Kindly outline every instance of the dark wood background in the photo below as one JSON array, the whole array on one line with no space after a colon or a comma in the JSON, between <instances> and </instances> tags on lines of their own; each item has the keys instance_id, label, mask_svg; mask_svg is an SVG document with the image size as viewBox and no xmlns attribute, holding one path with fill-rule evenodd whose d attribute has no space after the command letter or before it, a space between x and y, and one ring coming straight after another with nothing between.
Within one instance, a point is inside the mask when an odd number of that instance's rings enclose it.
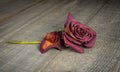
<instances>
[{"instance_id":1,"label":"dark wood background","mask_svg":"<svg viewBox=\"0 0 120 72\"><path fill-rule=\"evenodd\" d=\"M120 72L120 0L0 0L0 72ZM78 53L73 50L69 48L64 48L63 51L59 51L54 49L49 50L46 54L41 54L38 49L39 45L38 44L34 45L23 45L11 44L5 43L9 40L35 41L38 40L38 41L42 40L46 33L52 31L56 31L62 29L63 29L64 22L65 23L68 12L72 12L76 19L92 28L97 32L97 39L96 43L94 47L90 49L85 49L85 53L83 54Z\"/></svg>"}]
</instances>

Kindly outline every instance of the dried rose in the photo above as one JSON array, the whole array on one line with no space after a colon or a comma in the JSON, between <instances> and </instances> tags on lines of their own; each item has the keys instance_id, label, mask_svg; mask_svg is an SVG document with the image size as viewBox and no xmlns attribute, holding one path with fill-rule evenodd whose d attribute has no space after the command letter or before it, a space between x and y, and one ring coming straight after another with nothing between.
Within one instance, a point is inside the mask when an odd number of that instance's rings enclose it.
<instances>
[{"instance_id":1,"label":"dried rose","mask_svg":"<svg viewBox=\"0 0 120 72\"><path fill-rule=\"evenodd\" d=\"M45 53L47 51L52 48L57 48L55 49L61 50L60 37L61 39L61 32L49 32L51 33L47 33L47 34L43 40L42 41L40 45L40 51L41 53Z\"/></svg>"},{"instance_id":2,"label":"dried rose","mask_svg":"<svg viewBox=\"0 0 120 72\"><path fill-rule=\"evenodd\" d=\"M89 48L93 47L94 44L96 40L96 32L89 27L79 22L73 17L71 13L69 13L68 16L67 20L64 27L65 27L65 32L63 32L63 35L65 44L69 46L75 50L81 53L85 52L83 51L85 50L81 47L87 47Z\"/></svg>"}]
</instances>

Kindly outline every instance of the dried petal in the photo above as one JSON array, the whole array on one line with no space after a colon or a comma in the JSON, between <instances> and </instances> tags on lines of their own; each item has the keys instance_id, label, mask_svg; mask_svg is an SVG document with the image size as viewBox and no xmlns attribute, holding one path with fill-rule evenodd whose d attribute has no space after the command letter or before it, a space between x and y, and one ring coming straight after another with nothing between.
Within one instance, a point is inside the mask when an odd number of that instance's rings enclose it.
<instances>
[{"instance_id":1,"label":"dried petal","mask_svg":"<svg viewBox=\"0 0 120 72\"><path fill-rule=\"evenodd\" d=\"M49 32L51 33L47 33L47 34L43 40L42 41L40 45L40 52L43 53L47 52L48 50L52 48L57 48L55 49L61 50L60 37L61 39L61 32Z\"/></svg>"}]
</instances>

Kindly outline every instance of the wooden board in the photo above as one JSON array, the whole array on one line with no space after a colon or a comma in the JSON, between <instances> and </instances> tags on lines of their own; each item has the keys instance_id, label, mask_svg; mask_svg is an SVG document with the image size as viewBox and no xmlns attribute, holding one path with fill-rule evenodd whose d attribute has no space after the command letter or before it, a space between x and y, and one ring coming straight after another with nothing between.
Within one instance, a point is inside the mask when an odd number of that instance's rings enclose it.
<instances>
[{"instance_id":1,"label":"wooden board","mask_svg":"<svg viewBox=\"0 0 120 72\"><path fill-rule=\"evenodd\" d=\"M106 2L106 4L102 6L102 7L95 15L92 19L87 22L87 25L93 28L97 33L97 41L95 46L91 49L86 49L86 52L84 54L80 54L73 51L74 50L67 49L61 52L59 52L53 60L41 70L39 71L48 72L110 72L119 72L120 70L120 62L119 64L120 58L120 45L119 47L120 41L120 23L119 25L120 21L120 8L119 4L120 2L117 0L115 1L110 1Z\"/></svg>"},{"instance_id":2,"label":"wooden board","mask_svg":"<svg viewBox=\"0 0 120 72\"><path fill-rule=\"evenodd\" d=\"M87 0L75 0L77 1L71 0L54 0L56 1L48 0L44 0L29 8L23 11L11 18L6 21L1 23L0 30L0 72L99 72L97 71L104 72L119 72L120 65L119 64L120 54L119 45L120 41L119 34L120 36L119 28L120 12L119 14L120 9L119 4L119 0L91 0L93 1ZM71 11L75 17L75 18L89 26L93 28L97 33L97 41L95 45L92 49L85 49L85 53L83 54L76 53L74 50L65 48L61 52L54 49L51 50L44 54L41 54L38 49L40 45L20 45L8 44L5 42L12 39L15 40L25 40L29 41L38 40L42 40L46 33L51 31L55 31L61 29L63 29L63 26L66 20L67 14L70 10Z\"/></svg>"},{"instance_id":3,"label":"wooden board","mask_svg":"<svg viewBox=\"0 0 120 72\"><path fill-rule=\"evenodd\" d=\"M41 1L42 0L6 0L4 1L0 1L0 23L3 22L16 15L28 8L35 5Z\"/></svg>"}]
</instances>

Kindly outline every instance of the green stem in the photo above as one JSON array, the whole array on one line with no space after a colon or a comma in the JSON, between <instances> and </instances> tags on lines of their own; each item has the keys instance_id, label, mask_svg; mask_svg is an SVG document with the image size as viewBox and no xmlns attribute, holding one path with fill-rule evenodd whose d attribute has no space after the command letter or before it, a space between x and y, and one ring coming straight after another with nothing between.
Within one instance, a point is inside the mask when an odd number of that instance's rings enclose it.
<instances>
[{"instance_id":1,"label":"green stem","mask_svg":"<svg viewBox=\"0 0 120 72\"><path fill-rule=\"evenodd\" d=\"M42 42L38 41L20 41L10 40L12 41L8 41L8 43L13 44L40 44Z\"/></svg>"}]
</instances>

